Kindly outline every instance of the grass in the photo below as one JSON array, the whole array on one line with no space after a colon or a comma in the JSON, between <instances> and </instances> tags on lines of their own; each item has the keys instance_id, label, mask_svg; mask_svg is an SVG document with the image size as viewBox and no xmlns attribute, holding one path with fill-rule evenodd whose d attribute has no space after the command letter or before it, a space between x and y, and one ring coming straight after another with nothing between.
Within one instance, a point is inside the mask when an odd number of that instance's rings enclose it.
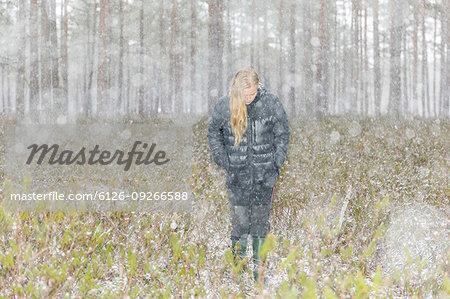
<instances>
[{"instance_id":1,"label":"grass","mask_svg":"<svg viewBox=\"0 0 450 299\"><path fill-rule=\"evenodd\" d=\"M198 158L192 165L192 186L196 207L189 212L143 214L138 212L120 213L9 212L0 205L0 297L110 298L115 297L147 298L192 297L242 297L247 296L291 298L390 297L450 297L449 259L450 248L442 241L439 263L433 266L410 253L401 269L394 269L383 259L389 249L387 235L394 214L409 204L419 202L436 210L443 216L443 225L438 237L449 240L449 184L448 180L450 137L448 120L420 119L396 121L388 118L364 119L330 117L323 120L299 120L290 122L292 134L288 155L276 186L271 216L271 232L262 251L268 257L263 270L269 279L269 285L253 284L251 273L238 276L230 261L230 227L228 198L225 182L225 173L212 162L206 137L207 119L203 118L194 125L194 156ZM0 164L4 166L4 156L0 154ZM250 242L246 256L252 255Z\"/></svg>"}]
</instances>

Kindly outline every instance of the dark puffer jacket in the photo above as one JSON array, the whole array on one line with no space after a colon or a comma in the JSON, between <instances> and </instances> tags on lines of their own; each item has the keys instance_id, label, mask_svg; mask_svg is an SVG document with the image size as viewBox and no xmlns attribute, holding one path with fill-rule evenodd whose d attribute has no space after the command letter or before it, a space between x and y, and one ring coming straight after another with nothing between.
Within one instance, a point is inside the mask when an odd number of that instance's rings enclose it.
<instances>
[{"instance_id":1,"label":"dark puffer jacket","mask_svg":"<svg viewBox=\"0 0 450 299\"><path fill-rule=\"evenodd\" d=\"M286 112L277 96L269 92L260 83L255 99L247 107L247 129L239 145L235 148L233 147L235 138L232 132L230 121L229 95L225 96L219 99L214 108L207 135L213 159L218 165L227 171L226 183L233 196L230 195L230 202L235 205L248 205L250 195L256 204L268 204L279 173L279 169L285 161L290 137L290 130Z\"/></svg>"}]
</instances>

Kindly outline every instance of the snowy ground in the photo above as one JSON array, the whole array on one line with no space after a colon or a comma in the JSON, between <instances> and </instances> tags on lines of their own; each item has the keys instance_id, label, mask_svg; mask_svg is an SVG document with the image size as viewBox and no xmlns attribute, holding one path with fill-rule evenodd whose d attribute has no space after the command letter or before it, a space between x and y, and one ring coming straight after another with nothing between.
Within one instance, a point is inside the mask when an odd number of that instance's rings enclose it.
<instances>
[{"instance_id":1,"label":"snowy ground","mask_svg":"<svg viewBox=\"0 0 450 299\"><path fill-rule=\"evenodd\" d=\"M267 286L253 284L251 273L237 275L229 261L229 235L231 230L224 173L211 161L206 136L206 123L200 122L194 128L196 139L192 183L196 199L194 209L189 213L160 214L118 213L109 214L101 213L12 213L0 208L0 295L7 297L121 297L141 298L166 297L292 297L363 298L367 297L422 298L442 298L450 296L450 244L449 172L450 122L441 120L394 121L387 119L375 120L354 120L332 117L321 122L313 121L291 122L292 136L288 157L277 184L271 218L271 234L265 249L268 254L266 271ZM251 257L251 241L246 256Z\"/></svg>"}]
</instances>

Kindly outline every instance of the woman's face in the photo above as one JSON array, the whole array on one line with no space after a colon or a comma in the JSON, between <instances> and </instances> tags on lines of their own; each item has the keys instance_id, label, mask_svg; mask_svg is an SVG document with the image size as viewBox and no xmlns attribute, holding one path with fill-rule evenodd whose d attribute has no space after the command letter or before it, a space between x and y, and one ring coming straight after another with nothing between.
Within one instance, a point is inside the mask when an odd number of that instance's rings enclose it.
<instances>
[{"instance_id":1,"label":"woman's face","mask_svg":"<svg viewBox=\"0 0 450 299\"><path fill-rule=\"evenodd\" d=\"M252 86L249 88L244 89L244 92L245 102L247 105L251 103L254 99L256 96L257 92L257 88L256 86Z\"/></svg>"}]
</instances>

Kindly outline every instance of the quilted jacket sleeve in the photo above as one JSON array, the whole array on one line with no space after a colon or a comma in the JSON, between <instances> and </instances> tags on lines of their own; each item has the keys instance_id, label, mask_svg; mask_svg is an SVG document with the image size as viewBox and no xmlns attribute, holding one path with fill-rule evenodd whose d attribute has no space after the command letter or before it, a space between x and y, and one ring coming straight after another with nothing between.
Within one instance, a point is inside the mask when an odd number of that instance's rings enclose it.
<instances>
[{"instance_id":1,"label":"quilted jacket sleeve","mask_svg":"<svg viewBox=\"0 0 450 299\"><path fill-rule=\"evenodd\" d=\"M276 119L274 126L274 147L275 145L274 162L276 167L279 168L282 166L285 160L289 144L290 136L290 129L289 124L286 113L280 100L277 97L275 100L275 108L274 110Z\"/></svg>"},{"instance_id":2,"label":"quilted jacket sleeve","mask_svg":"<svg viewBox=\"0 0 450 299\"><path fill-rule=\"evenodd\" d=\"M209 144L213 159L217 165L226 170L230 169L229 168L229 162L227 154L225 148L224 139L223 128L225 121L218 103L217 103L214 108L211 121L210 122L208 128L207 136L209 141Z\"/></svg>"}]
</instances>

